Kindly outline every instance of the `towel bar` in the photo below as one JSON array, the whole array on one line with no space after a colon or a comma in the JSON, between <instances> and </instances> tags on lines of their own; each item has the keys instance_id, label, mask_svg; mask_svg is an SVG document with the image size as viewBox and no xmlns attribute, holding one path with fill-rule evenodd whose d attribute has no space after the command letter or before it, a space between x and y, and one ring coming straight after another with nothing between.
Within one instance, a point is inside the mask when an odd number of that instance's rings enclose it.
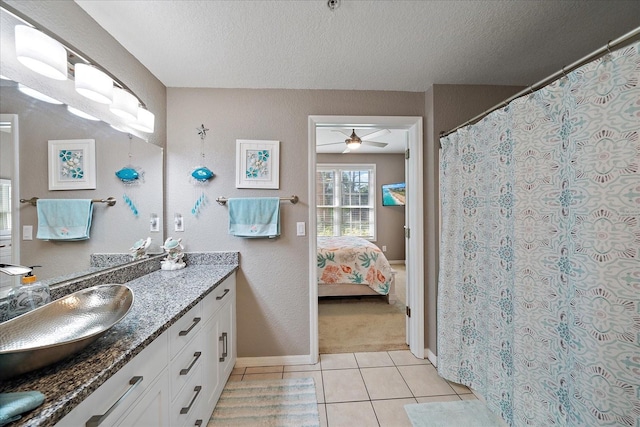
<instances>
[{"instance_id":1,"label":"towel bar","mask_svg":"<svg viewBox=\"0 0 640 427\"><path fill-rule=\"evenodd\" d=\"M298 195L294 195L290 197L282 197L281 196L280 201L289 201L293 204L296 204L299 200ZM216 203L217 201L220 205L224 205L228 202L228 198L224 197L221 196L216 199Z\"/></svg>"},{"instance_id":2,"label":"towel bar","mask_svg":"<svg viewBox=\"0 0 640 427\"><path fill-rule=\"evenodd\" d=\"M93 204L94 203L105 203L109 206L114 206L116 203L116 199L113 197L109 197L106 199L92 199ZM37 205L38 197L33 197L29 199L20 199L20 203L28 203L34 206L36 206Z\"/></svg>"}]
</instances>

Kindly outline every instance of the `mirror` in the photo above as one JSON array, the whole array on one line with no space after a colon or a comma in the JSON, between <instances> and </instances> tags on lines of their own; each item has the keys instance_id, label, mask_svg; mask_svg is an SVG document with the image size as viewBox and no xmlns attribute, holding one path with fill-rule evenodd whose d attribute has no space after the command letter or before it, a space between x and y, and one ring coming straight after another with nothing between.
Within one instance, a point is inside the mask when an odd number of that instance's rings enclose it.
<instances>
[{"instance_id":1,"label":"mirror","mask_svg":"<svg viewBox=\"0 0 640 427\"><path fill-rule=\"evenodd\" d=\"M14 226L11 231L12 243L19 243L19 253L13 254L9 262L7 250L2 252L3 262L29 265L42 265L34 271L40 280L97 270L90 267L90 253L128 253L129 248L139 239L151 236L153 244L148 253L161 252L163 215L163 148L116 130L104 122L86 120L69 113L64 105L55 105L36 100L19 91L16 82L0 79L0 112L8 116L17 115L18 121L19 186L15 186L14 172L9 170L12 163L11 143L2 144L0 178L11 182L14 199L47 198L103 199L114 197L117 204L94 203L90 239L81 241L49 241L37 239L37 208L28 203L12 203L10 211ZM95 139L96 157L96 190L48 191L48 140ZM132 166L144 173L142 181L135 185L126 185L116 177L115 172L126 166ZM158 220L157 232L150 232L150 220L153 214ZM15 129L4 128L3 141L11 139ZM24 226L31 227L32 240L26 240ZM4 284L5 291L12 284ZM134 213L132 206L136 207L138 214ZM125 195L131 202L125 202Z\"/></svg>"}]
</instances>

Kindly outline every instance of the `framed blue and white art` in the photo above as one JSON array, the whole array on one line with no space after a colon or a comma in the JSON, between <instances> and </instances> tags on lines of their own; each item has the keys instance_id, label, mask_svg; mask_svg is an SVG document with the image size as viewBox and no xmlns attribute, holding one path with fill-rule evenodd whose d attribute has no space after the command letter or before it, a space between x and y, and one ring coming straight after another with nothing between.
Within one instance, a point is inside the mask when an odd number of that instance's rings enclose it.
<instances>
[{"instance_id":1,"label":"framed blue and white art","mask_svg":"<svg viewBox=\"0 0 640 427\"><path fill-rule=\"evenodd\" d=\"M96 171L95 148L95 140L91 139L79 139L75 140L48 140L48 170L49 190L69 190L92 189L96 189Z\"/></svg>"},{"instance_id":2,"label":"framed blue and white art","mask_svg":"<svg viewBox=\"0 0 640 427\"><path fill-rule=\"evenodd\" d=\"M261 140L236 140L236 188L273 189L279 189L279 141Z\"/></svg>"}]
</instances>

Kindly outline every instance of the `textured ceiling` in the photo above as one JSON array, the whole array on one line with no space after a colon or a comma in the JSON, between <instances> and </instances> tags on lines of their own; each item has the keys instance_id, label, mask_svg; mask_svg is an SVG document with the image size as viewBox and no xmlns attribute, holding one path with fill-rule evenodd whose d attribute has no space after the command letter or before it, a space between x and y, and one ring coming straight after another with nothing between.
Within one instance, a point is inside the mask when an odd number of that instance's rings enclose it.
<instances>
[{"instance_id":1,"label":"textured ceiling","mask_svg":"<svg viewBox=\"0 0 640 427\"><path fill-rule=\"evenodd\" d=\"M330 11L325 0L271 1L162 1L76 0L78 4L137 58L168 87L334 89L424 91L434 84L481 84L530 85L640 25L640 1L386 1L342 0L339 9Z\"/></svg>"}]
</instances>

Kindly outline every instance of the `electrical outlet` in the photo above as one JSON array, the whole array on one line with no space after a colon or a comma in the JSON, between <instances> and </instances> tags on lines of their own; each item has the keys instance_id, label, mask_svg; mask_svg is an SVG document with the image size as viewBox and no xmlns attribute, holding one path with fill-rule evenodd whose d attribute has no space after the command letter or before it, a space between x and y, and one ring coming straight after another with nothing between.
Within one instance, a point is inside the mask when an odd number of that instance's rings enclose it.
<instances>
[{"instance_id":1,"label":"electrical outlet","mask_svg":"<svg viewBox=\"0 0 640 427\"><path fill-rule=\"evenodd\" d=\"M24 225L23 228L23 240L33 240L33 227L30 225Z\"/></svg>"},{"instance_id":2,"label":"electrical outlet","mask_svg":"<svg viewBox=\"0 0 640 427\"><path fill-rule=\"evenodd\" d=\"M177 213L174 216L174 226L175 226L174 230L177 232L184 232L184 220L181 214Z\"/></svg>"},{"instance_id":3,"label":"electrical outlet","mask_svg":"<svg viewBox=\"0 0 640 427\"><path fill-rule=\"evenodd\" d=\"M154 213L150 214L150 232L159 232L159 224L160 220L158 215Z\"/></svg>"},{"instance_id":4,"label":"electrical outlet","mask_svg":"<svg viewBox=\"0 0 640 427\"><path fill-rule=\"evenodd\" d=\"M382 251L385 252L387 251L387 246L385 245L382 246Z\"/></svg>"},{"instance_id":5,"label":"electrical outlet","mask_svg":"<svg viewBox=\"0 0 640 427\"><path fill-rule=\"evenodd\" d=\"M297 222L297 236L305 236L306 232L305 226L305 222Z\"/></svg>"}]
</instances>

